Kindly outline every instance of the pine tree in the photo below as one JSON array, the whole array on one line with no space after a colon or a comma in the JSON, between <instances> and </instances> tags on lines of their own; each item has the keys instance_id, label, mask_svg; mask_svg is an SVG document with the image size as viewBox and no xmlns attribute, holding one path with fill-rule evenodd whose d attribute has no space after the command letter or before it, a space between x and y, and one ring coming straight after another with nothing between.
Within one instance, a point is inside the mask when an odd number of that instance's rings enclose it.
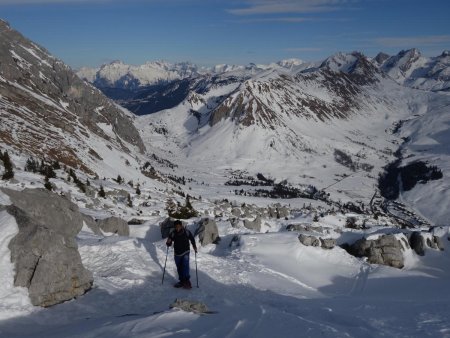
<instances>
[{"instance_id":1,"label":"pine tree","mask_svg":"<svg viewBox=\"0 0 450 338\"><path fill-rule=\"evenodd\" d=\"M10 159L9 155L6 150L3 155L2 153L1 159L3 162L3 163L5 170L2 176L3 181L4 180L8 180L14 178L13 165ZM1 151L0 153L1 155Z\"/></svg>"},{"instance_id":2,"label":"pine tree","mask_svg":"<svg viewBox=\"0 0 450 338\"><path fill-rule=\"evenodd\" d=\"M193 209L192 205L190 201L190 195L187 195L186 198L185 204L186 208L191 209Z\"/></svg>"},{"instance_id":3,"label":"pine tree","mask_svg":"<svg viewBox=\"0 0 450 338\"><path fill-rule=\"evenodd\" d=\"M130 194L128 194L127 197L127 203L128 207L133 207L133 206Z\"/></svg>"},{"instance_id":4,"label":"pine tree","mask_svg":"<svg viewBox=\"0 0 450 338\"><path fill-rule=\"evenodd\" d=\"M101 185L99 190L98 195L103 198L106 198L106 194L102 185Z\"/></svg>"},{"instance_id":5,"label":"pine tree","mask_svg":"<svg viewBox=\"0 0 450 338\"><path fill-rule=\"evenodd\" d=\"M90 186L90 182L88 178L86 180L86 186Z\"/></svg>"},{"instance_id":6,"label":"pine tree","mask_svg":"<svg viewBox=\"0 0 450 338\"><path fill-rule=\"evenodd\" d=\"M119 174L116 179L116 182L120 184L124 181L123 180L121 176Z\"/></svg>"},{"instance_id":7,"label":"pine tree","mask_svg":"<svg viewBox=\"0 0 450 338\"><path fill-rule=\"evenodd\" d=\"M136 189L136 194L139 195L141 195L140 185L138 183Z\"/></svg>"},{"instance_id":8,"label":"pine tree","mask_svg":"<svg viewBox=\"0 0 450 338\"><path fill-rule=\"evenodd\" d=\"M36 173L38 170L38 164L31 156L27 161L24 169L25 171L30 172Z\"/></svg>"},{"instance_id":9,"label":"pine tree","mask_svg":"<svg viewBox=\"0 0 450 338\"><path fill-rule=\"evenodd\" d=\"M53 188L50 182L48 177L46 176L44 180L45 180L45 182L44 186L47 190L52 191L53 189Z\"/></svg>"},{"instance_id":10,"label":"pine tree","mask_svg":"<svg viewBox=\"0 0 450 338\"><path fill-rule=\"evenodd\" d=\"M52 167L54 170L58 170L61 169L60 163L56 160L54 162L53 160Z\"/></svg>"}]
</instances>

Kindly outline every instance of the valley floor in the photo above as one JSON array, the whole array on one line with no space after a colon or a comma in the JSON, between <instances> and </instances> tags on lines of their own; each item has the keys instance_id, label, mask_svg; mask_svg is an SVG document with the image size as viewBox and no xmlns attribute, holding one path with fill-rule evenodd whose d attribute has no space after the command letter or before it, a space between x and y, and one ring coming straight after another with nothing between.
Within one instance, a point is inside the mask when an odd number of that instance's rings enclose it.
<instances>
[{"instance_id":1,"label":"valley floor","mask_svg":"<svg viewBox=\"0 0 450 338\"><path fill-rule=\"evenodd\" d=\"M221 243L200 248L197 259L199 288L196 287L195 256L191 254L191 272L192 290L176 289L171 286L176 280L176 271L173 260L173 250L169 250L165 280L161 286L162 273L166 254L166 248L155 219L131 228L131 237L96 236L85 227L78 237L79 250L85 266L94 273L94 289L78 299L46 309L32 308L24 298L21 309L16 305L15 314L9 313L5 302L1 308L0 337L420 337L450 337L450 296L447 291L450 280L450 245L446 240L444 252L428 250L423 258L410 252L406 255L405 268L401 270L388 267L368 264L363 260L352 257L339 247L328 250L304 246L299 243L296 232L286 232L282 221L268 233L244 233L243 229L226 227L226 222L219 222ZM213 313L200 315L168 307L177 298L204 302ZM241 238L230 247L231 239L237 234ZM297 221L301 221L303 216L297 214Z\"/></svg>"}]
</instances>

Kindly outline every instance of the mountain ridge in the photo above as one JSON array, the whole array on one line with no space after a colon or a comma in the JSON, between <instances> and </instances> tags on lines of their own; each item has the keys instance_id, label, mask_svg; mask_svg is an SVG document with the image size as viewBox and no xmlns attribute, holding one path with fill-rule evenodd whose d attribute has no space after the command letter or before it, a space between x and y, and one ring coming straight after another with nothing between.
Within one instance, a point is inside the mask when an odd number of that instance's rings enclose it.
<instances>
[{"instance_id":1,"label":"mountain ridge","mask_svg":"<svg viewBox=\"0 0 450 338\"><path fill-rule=\"evenodd\" d=\"M0 112L3 123L0 127L0 138L2 142L32 154L50 158L74 167L79 167L88 171L92 170L88 162L94 162L102 158L98 149L93 149L94 139L101 139L111 147L126 152L130 152L130 147L136 147L137 151L143 153L146 149L132 121L134 117L107 98L97 89L81 80L70 68L61 61L50 55L48 51L29 40L2 21L0 25L0 61L2 66L0 72Z\"/></svg>"}]
</instances>

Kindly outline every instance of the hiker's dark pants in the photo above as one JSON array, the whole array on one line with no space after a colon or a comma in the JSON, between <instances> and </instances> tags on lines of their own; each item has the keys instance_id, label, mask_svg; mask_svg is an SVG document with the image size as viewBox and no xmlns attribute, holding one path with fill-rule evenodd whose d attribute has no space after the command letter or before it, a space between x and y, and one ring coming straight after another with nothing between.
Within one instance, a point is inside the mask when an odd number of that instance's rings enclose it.
<instances>
[{"instance_id":1,"label":"hiker's dark pants","mask_svg":"<svg viewBox=\"0 0 450 338\"><path fill-rule=\"evenodd\" d=\"M189 252L181 256L174 256L178 274L180 282L190 280L190 272L189 261L190 257L189 256Z\"/></svg>"}]
</instances>

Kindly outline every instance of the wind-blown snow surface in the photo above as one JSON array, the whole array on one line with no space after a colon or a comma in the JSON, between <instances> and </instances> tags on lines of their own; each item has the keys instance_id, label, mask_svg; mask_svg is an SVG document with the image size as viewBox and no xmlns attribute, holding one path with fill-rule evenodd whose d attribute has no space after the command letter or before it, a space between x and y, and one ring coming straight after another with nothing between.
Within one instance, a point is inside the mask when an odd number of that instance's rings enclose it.
<instances>
[{"instance_id":1,"label":"wind-blown snow surface","mask_svg":"<svg viewBox=\"0 0 450 338\"><path fill-rule=\"evenodd\" d=\"M406 251L406 267L401 270L382 266L368 265L364 260L354 258L338 247L331 250L302 246L297 239L297 233L282 231L285 220L272 225L272 233L244 233L240 230L229 227L228 222L219 222L219 231L223 241L218 245L209 245L200 249L197 259L199 288L196 288L194 256L191 256L191 275L194 286L193 290L173 289L176 272L170 248L165 280L161 286L162 271L166 255L166 248L154 219L142 225L132 226L130 238L113 235L108 237L94 235L85 226L77 238L83 262L94 274L94 289L78 299L47 309L34 308L29 305L21 307L22 315L9 318L6 314L11 305L2 301L0 337L256 337L381 337L450 337L450 297L446 290L450 282L448 228L442 229L441 234L445 244L445 252L427 250L425 257L419 257L410 250ZM185 298L204 302L215 314L201 315L168 308L175 298ZM229 246L231 236L241 232L241 238L237 245ZM297 215L292 221L305 221L305 215ZM386 230L372 228L372 233L380 233ZM4 253L6 243L2 241L0 249ZM6 280L13 278L9 271ZM339 240L339 233L331 232ZM326 221L339 223L337 219ZM26 304L25 293L22 302Z\"/></svg>"}]
</instances>

